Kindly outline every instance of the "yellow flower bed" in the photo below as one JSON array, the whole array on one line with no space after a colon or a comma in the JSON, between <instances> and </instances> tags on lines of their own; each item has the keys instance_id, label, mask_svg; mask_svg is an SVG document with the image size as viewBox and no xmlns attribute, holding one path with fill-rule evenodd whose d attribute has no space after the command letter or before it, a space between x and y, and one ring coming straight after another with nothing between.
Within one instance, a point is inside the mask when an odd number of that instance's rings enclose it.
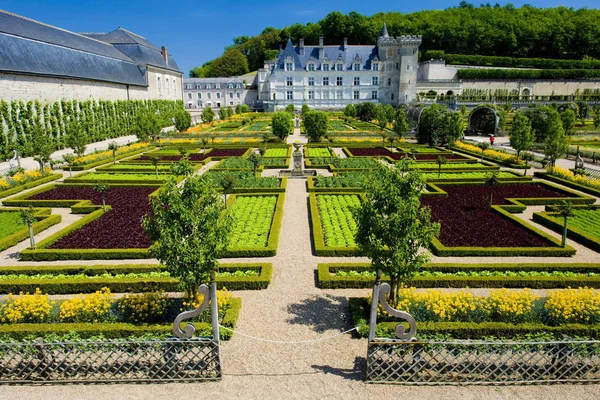
<instances>
[{"instance_id":1,"label":"yellow flower bed","mask_svg":"<svg viewBox=\"0 0 600 400\"><path fill-rule=\"evenodd\" d=\"M489 157L496 160L519 164L524 164L521 160L517 163L516 156L504 152L493 150L494 149L489 149L484 151L484 156ZM455 146L466 151L477 153L481 154L481 150L479 147L459 141L455 141Z\"/></svg>"},{"instance_id":2,"label":"yellow flower bed","mask_svg":"<svg viewBox=\"0 0 600 400\"><path fill-rule=\"evenodd\" d=\"M225 288L217 291L218 307L220 311L227 307L232 296L232 293ZM197 292L195 296L192 300L188 299L183 301L181 311L199 308L203 301L203 296Z\"/></svg>"},{"instance_id":3,"label":"yellow flower bed","mask_svg":"<svg viewBox=\"0 0 600 400\"><path fill-rule=\"evenodd\" d=\"M482 305L483 308L492 320L499 320L517 322L521 320L532 313L535 302L539 300L539 296L535 296L528 288L520 291L511 291L504 288L491 291L489 296L483 300Z\"/></svg>"},{"instance_id":4,"label":"yellow flower bed","mask_svg":"<svg viewBox=\"0 0 600 400\"><path fill-rule=\"evenodd\" d=\"M582 175L576 175L571 171L567 169L556 166L549 166L547 169L548 173L555 176L586 186L600 189L600 181L591 179L589 177Z\"/></svg>"},{"instance_id":5,"label":"yellow flower bed","mask_svg":"<svg viewBox=\"0 0 600 400\"><path fill-rule=\"evenodd\" d=\"M597 322L600 317L600 294L592 289L588 288L580 288L578 289L570 289L558 290L549 294L546 299L544 307L548 313L549 317L557 323L586 323Z\"/></svg>"},{"instance_id":6,"label":"yellow flower bed","mask_svg":"<svg viewBox=\"0 0 600 400\"><path fill-rule=\"evenodd\" d=\"M138 294L130 294L120 298L117 302L117 310L129 321L137 323L146 323L157 322L161 320L167 308L167 295L162 290L153 292Z\"/></svg>"},{"instance_id":7,"label":"yellow flower bed","mask_svg":"<svg viewBox=\"0 0 600 400\"><path fill-rule=\"evenodd\" d=\"M106 159L112 158L113 154L112 150L108 150L74 158L73 165L84 165L97 162ZM148 142L139 142L130 145L119 147L116 152L117 156L128 153L137 151L146 148L150 145Z\"/></svg>"},{"instance_id":8,"label":"yellow flower bed","mask_svg":"<svg viewBox=\"0 0 600 400\"><path fill-rule=\"evenodd\" d=\"M5 176L0 178L0 191L14 187L32 181L39 179L48 174L52 173L52 169L47 167L42 171L38 169L30 170L23 172L18 172L11 176Z\"/></svg>"},{"instance_id":9,"label":"yellow flower bed","mask_svg":"<svg viewBox=\"0 0 600 400\"><path fill-rule=\"evenodd\" d=\"M113 301L113 297L109 289L105 287L95 293L82 296L76 296L64 302L60 306L60 320L63 322L91 322L95 323L103 321L109 312Z\"/></svg>"},{"instance_id":10,"label":"yellow flower bed","mask_svg":"<svg viewBox=\"0 0 600 400\"><path fill-rule=\"evenodd\" d=\"M47 321L54 303L50 301L48 295L44 295L38 287L34 294L25 293L24 295L21 291L17 297L10 293L7 300L0 305L0 321L4 323L42 323Z\"/></svg>"}]
</instances>

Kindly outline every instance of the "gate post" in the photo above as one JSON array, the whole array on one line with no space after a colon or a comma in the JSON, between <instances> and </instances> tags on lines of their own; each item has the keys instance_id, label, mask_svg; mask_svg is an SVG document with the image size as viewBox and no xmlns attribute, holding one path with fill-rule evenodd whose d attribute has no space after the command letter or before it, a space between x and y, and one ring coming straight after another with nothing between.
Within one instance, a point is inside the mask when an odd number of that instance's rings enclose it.
<instances>
[{"instance_id":1,"label":"gate post","mask_svg":"<svg viewBox=\"0 0 600 400\"><path fill-rule=\"evenodd\" d=\"M369 335L368 339L370 343L373 341L375 337L376 328L377 324L377 313L379 302L379 293L381 274L381 270L377 270L376 279L373 288L371 303L370 317L369 326Z\"/></svg>"}]
</instances>

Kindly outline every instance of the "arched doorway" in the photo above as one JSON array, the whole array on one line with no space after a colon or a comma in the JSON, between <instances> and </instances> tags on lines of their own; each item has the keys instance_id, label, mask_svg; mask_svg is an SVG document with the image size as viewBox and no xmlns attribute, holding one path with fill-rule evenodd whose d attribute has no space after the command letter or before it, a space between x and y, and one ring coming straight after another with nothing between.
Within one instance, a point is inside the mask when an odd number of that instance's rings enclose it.
<instances>
[{"instance_id":1,"label":"arched doorway","mask_svg":"<svg viewBox=\"0 0 600 400\"><path fill-rule=\"evenodd\" d=\"M449 96L454 96L454 91L450 90L448 91L447 91L446 95Z\"/></svg>"},{"instance_id":2,"label":"arched doorway","mask_svg":"<svg viewBox=\"0 0 600 400\"><path fill-rule=\"evenodd\" d=\"M469 115L468 130L470 135L486 135L497 134L499 121L499 117L494 108L486 106L476 107Z\"/></svg>"},{"instance_id":3,"label":"arched doorway","mask_svg":"<svg viewBox=\"0 0 600 400\"><path fill-rule=\"evenodd\" d=\"M526 100L531 96L531 92L529 88L523 88L521 92L521 97Z\"/></svg>"}]
</instances>

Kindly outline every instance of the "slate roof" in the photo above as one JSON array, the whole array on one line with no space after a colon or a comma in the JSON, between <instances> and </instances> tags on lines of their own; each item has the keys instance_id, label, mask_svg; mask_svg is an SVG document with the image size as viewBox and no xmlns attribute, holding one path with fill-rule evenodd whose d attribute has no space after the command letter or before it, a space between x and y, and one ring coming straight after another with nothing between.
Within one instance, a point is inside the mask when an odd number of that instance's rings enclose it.
<instances>
[{"instance_id":1,"label":"slate roof","mask_svg":"<svg viewBox=\"0 0 600 400\"><path fill-rule=\"evenodd\" d=\"M307 63L312 59L315 63L318 70L325 59L331 64L335 64L338 60L342 60L345 66L345 70L351 70L353 62L358 61L361 63L361 69L371 69L371 63L377 56L377 47L372 45L347 45L345 52L342 45L336 46L323 46L324 52L323 60L319 59L319 46L304 46L304 55L300 55L300 46L294 47L290 39L284 50L280 51L275 67L276 70L284 70L285 59L289 56L294 60L296 69L305 69Z\"/></svg>"},{"instance_id":2,"label":"slate roof","mask_svg":"<svg viewBox=\"0 0 600 400\"><path fill-rule=\"evenodd\" d=\"M140 66L150 65L177 72L181 72L172 56L168 54L168 64L165 62L160 49L143 37L119 27L118 29L108 33L85 33L86 36L97 39L110 44L133 60Z\"/></svg>"},{"instance_id":3,"label":"slate roof","mask_svg":"<svg viewBox=\"0 0 600 400\"><path fill-rule=\"evenodd\" d=\"M55 27L5 11L0 9L0 71L4 72L101 81L140 86L147 86L143 70L147 64L180 72L174 59L169 55L169 65L167 66L158 48L142 37L122 29L118 29L105 35L111 35L112 39L125 42L117 46L89 35L79 34Z\"/></svg>"}]
</instances>

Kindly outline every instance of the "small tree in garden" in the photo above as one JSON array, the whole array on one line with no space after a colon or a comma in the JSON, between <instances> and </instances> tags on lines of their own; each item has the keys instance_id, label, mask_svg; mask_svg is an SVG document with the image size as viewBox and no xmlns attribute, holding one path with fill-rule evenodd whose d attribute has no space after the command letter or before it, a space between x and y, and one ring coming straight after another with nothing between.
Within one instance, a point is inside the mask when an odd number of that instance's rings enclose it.
<instances>
[{"instance_id":1,"label":"small tree in garden","mask_svg":"<svg viewBox=\"0 0 600 400\"><path fill-rule=\"evenodd\" d=\"M304 125L306 133L311 141L319 141L323 137L327 136L328 130L328 114L323 111L309 111L304 116Z\"/></svg>"},{"instance_id":2,"label":"small tree in garden","mask_svg":"<svg viewBox=\"0 0 600 400\"><path fill-rule=\"evenodd\" d=\"M525 166L523 175L526 176L527 174L528 163L534 160L534 156L532 153L528 152L523 152L521 156L521 159L525 161Z\"/></svg>"},{"instance_id":3,"label":"small tree in garden","mask_svg":"<svg viewBox=\"0 0 600 400\"><path fill-rule=\"evenodd\" d=\"M441 173L442 165L446 164L448 161L448 159L444 156L438 156L436 160L436 162L438 165L438 177L442 176L441 175Z\"/></svg>"},{"instance_id":4,"label":"small tree in garden","mask_svg":"<svg viewBox=\"0 0 600 400\"><path fill-rule=\"evenodd\" d=\"M409 126L408 122L406 118L406 114L404 109L397 109L393 125L393 129L396 135L401 139L409 130Z\"/></svg>"},{"instance_id":5,"label":"small tree in garden","mask_svg":"<svg viewBox=\"0 0 600 400\"><path fill-rule=\"evenodd\" d=\"M155 167L155 171L156 179L158 179L158 164L161 158L158 156L153 156L151 159L151 161L154 167Z\"/></svg>"},{"instance_id":6,"label":"small tree in garden","mask_svg":"<svg viewBox=\"0 0 600 400\"><path fill-rule=\"evenodd\" d=\"M164 265L171 276L178 278L188 298L193 298L199 285L208 281L210 272L218 267L218 250L226 247L233 220L220 200L220 195L210 184L206 177L200 176L186 180L180 189L173 180L169 181L157 195L151 198L153 212L143 218L142 225L148 234L152 243L149 250L151 255Z\"/></svg>"},{"instance_id":7,"label":"small tree in garden","mask_svg":"<svg viewBox=\"0 0 600 400\"><path fill-rule=\"evenodd\" d=\"M68 125L66 142L68 146L72 149L77 156L82 157L85 153L86 147L89 139L83 126L79 121L75 120L71 120Z\"/></svg>"},{"instance_id":8,"label":"small tree in garden","mask_svg":"<svg viewBox=\"0 0 600 400\"><path fill-rule=\"evenodd\" d=\"M101 195L103 210L103 212L106 212L106 207L105 196L109 189L109 186L105 184L96 184L93 188L95 191L100 193Z\"/></svg>"},{"instance_id":9,"label":"small tree in garden","mask_svg":"<svg viewBox=\"0 0 600 400\"><path fill-rule=\"evenodd\" d=\"M330 164L334 163L333 162L333 144L335 140L335 138L332 134L328 134L326 137L327 144L330 157Z\"/></svg>"},{"instance_id":10,"label":"small tree in garden","mask_svg":"<svg viewBox=\"0 0 600 400\"><path fill-rule=\"evenodd\" d=\"M209 124L213 122L215 117L215 114L211 107L207 107L202 111L201 115L202 121Z\"/></svg>"},{"instance_id":11,"label":"small tree in garden","mask_svg":"<svg viewBox=\"0 0 600 400\"><path fill-rule=\"evenodd\" d=\"M307 113L309 110L310 112L310 107L305 103L302 105L301 112L303 115Z\"/></svg>"},{"instance_id":12,"label":"small tree in garden","mask_svg":"<svg viewBox=\"0 0 600 400\"><path fill-rule=\"evenodd\" d=\"M229 117L229 115L228 111L226 107L222 107L219 111L219 116L220 120L224 121L225 120Z\"/></svg>"},{"instance_id":13,"label":"small tree in garden","mask_svg":"<svg viewBox=\"0 0 600 400\"><path fill-rule=\"evenodd\" d=\"M567 152L569 144L569 138L565 133L561 120L557 112L552 112L549 117L545 139L545 154L550 160L550 165L554 168L556 160L563 156Z\"/></svg>"},{"instance_id":14,"label":"small tree in garden","mask_svg":"<svg viewBox=\"0 0 600 400\"><path fill-rule=\"evenodd\" d=\"M491 208L493 204L493 194L494 188L499 182L499 176L497 171L495 171L487 175L486 179L485 184L490 187L490 200L489 204Z\"/></svg>"},{"instance_id":15,"label":"small tree in garden","mask_svg":"<svg viewBox=\"0 0 600 400\"><path fill-rule=\"evenodd\" d=\"M204 135L201 139L201 140L203 147L203 153L206 153L206 146L208 142L208 140Z\"/></svg>"},{"instance_id":16,"label":"small tree in garden","mask_svg":"<svg viewBox=\"0 0 600 400\"><path fill-rule=\"evenodd\" d=\"M288 112L276 112L272 118L271 125L273 134L280 139L283 140L292 132L293 128L292 115Z\"/></svg>"},{"instance_id":17,"label":"small tree in garden","mask_svg":"<svg viewBox=\"0 0 600 400\"><path fill-rule=\"evenodd\" d=\"M131 128L132 133L136 135L139 141L145 142L149 140L149 138L158 136L161 132L161 128L158 120L158 116L154 113L150 112L145 112L138 115Z\"/></svg>"},{"instance_id":18,"label":"small tree in garden","mask_svg":"<svg viewBox=\"0 0 600 400\"><path fill-rule=\"evenodd\" d=\"M371 268L376 271L380 270L390 277L391 291L390 298L392 305L396 306L398 287L412 278L417 271L429 260L429 254L420 249L429 249L434 236L439 233L439 224L431 222L429 207L421 207L419 198L425 186L424 180L418 171L408 171L409 161L403 160L394 168L381 168L376 170L373 177L366 182L365 187L366 200L353 213L357 223L356 242L361 253L371 259Z\"/></svg>"},{"instance_id":19,"label":"small tree in garden","mask_svg":"<svg viewBox=\"0 0 600 400\"><path fill-rule=\"evenodd\" d=\"M476 145L482 150L481 159L482 162L483 160L485 149L486 151L489 147L489 144L486 142L480 142Z\"/></svg>"},{"instance_id":20,"label":"small tree in garden","mask_svg":"<svg viewBox=\"0 0 600 400\"><path fill-rule=\"evenodd\" d=\"M259 154L259 153L253 151L247 158L253 165L254 169L254 173L256 177L257 170L260 165L261 161L261 157Z\"/></svg>"},{"instance_id":21,"label":"small tree in garden","mask_svg":"<svg viewBox=\"0 0 600 400\"><path fill-rule=\"evenodd\" d=\"M516 113L510 130L509 138L511 147L517 151L517 159L519 159L521 151L529 150L533 144L534 138L531 128L530 120L522 113Z\"/></svg>"},{"instance_id":22,"label":"small tree in garden","mask_svg":"<svg viewBox=\"0 0 600 400\"><path fill-rule=\"evenodd\" d=\"M293 104L290 104L285 107L285 111L290 114L294 114L295 113L295 109Z\"/></svg>"},{"instance_id":23,"label":"small tree in garden","mask_svg":"<svg viewBox=\"0 0 600 400\"><path fill-rule=\"evenodd\" d=\"M187 130L191 125L192 120L191 116L188 112L183 109L180 109L176 112L175 117L175 127L179 132L183 132Z\"/></svg>"},{"instance_id":24,"label":"small tree in garden","mask_svg":"<svg viewBox=\"0 0 600 400\"><path fill-rule=\"evenodd\" d=\"M356 107L352 104L347 104L344 111L344 115L348 117L356 117L357 113L357 111Z\"/></svg>"},{"instance_id":25,"label":"small tree in garden","mask_svg":"<svg viewBox=\"0 0 600 400\"><path fill-rule=\"evenodd\" d=\"M33 225L37 219L34 217L35 211L31 205L26 209L21 209L19 213L22 221L28 226L30 239L30 247L35 249L36 247L34 236Z\"/></svg>"},{"instance_id":26,"label":"small tree in garden","mask_svg":"<svg viewBox=\"0 0 600 400\"><path fill-rule=\"evenodd\" d=\"M263 143L263 148L266 150L268 146L268 142L270 138L270 136L269 132L263 132L261 136Z\"/></svg>"},{"instance_id":27,"label":"small tree in garden","mask_svg":"<svg viewBox=\"0 0 600 400\"><path fill-rule=\"evenodd\" d=\"M216 135L214 134L210 134L209 137L211 142L211 146L215 146L214 145L216 137Z\"/></svg>"},{"instance_id":28,"label":"small tree in garden","mask_svg":"<svg viewBox=\"0 0 600 400\"><path fill-rule=\"evenodd\" d=\"M69 177L72 177L72 168L75 158L75 156L74 155L69 153L70 154L65 154L63 157L63 161L68 164L69 170Z\"/></svg>"},{"instance_id":29,"label":"small tree in garden","mask_svg":"<svg viewBox=\"0 0 600 400\"><path fill-rule=\"evenodd\" d=\"M386 135L386 140L388 141L390 148L390 152L394 151L393 150L393 146L395 141L396 141L397 137L394 133L389 133L391 134Z\"/></svg>"},{"instance_id":30,"label":"small tree in garden","mask_svg":"<svg viewBox=\"0 0 600 400\"><path fill-rule=\"evenodd\" d=\"M108 149L112 151L113 159L113 164L116 164L116 153L119 147L119 145L115 142L114 141L109 144Z\"/></svg>"},{"instance_id":31,"label":"small tree in garden","mask_svg":"<svg viewBox=\"0 0 600 400\"><path fill-rule=\"evenodd\" d=\"M468 110L466 105L464 103L460 108L460 113L463 118L466 114Z\"/></svg>"},{"instance_id":32,"label":"small tree in garden","mask_svg":"<svg viewBox=\"0 0 600 400\"><path fill-rule=\"evenodd\" d=\"M224 175L221 183L222 183L224 198L224 203L226 207L227 205L227 194L234 188L235 184L235 177L231 174L227 174L225 175Z\"/></svg>"},{"instance_id":33,"label":"small tree in garden","mask_svg":"<svg viewBox=\"0 0 600 400\"><path fill-rule=\"evenodd\" d=\"M185 158L187 155L188 150L183 146L179 146L181 147L178 147L178 151L182 157L183 158Z\"/></svg>"},{"instance_id":34,"label":"small tree in garden","mask_svg":"<svg viewBox=\"0 0 600 400\"><path fill-rule=\"evenodd\" d=\"M176 176L181 175L188 177L194 172L193 164L188 160L185 158L183 158L176 163L171 164L170 168L171 174Z\"/></svg>"},{"instance_id":35,"label":"small tree in garden","mask_svg":"<svg viewBox=\"0 0 600 400\"><path fill-rule=\"evenodd\" d=\"M563 201L557 205L556 209L559 215L563 217L563 222L564 220L563 227L561 247L566 247L566 243L568 227L568 218L573 215L573 206L571 202Z\"/></svg>"}]
</instances>

